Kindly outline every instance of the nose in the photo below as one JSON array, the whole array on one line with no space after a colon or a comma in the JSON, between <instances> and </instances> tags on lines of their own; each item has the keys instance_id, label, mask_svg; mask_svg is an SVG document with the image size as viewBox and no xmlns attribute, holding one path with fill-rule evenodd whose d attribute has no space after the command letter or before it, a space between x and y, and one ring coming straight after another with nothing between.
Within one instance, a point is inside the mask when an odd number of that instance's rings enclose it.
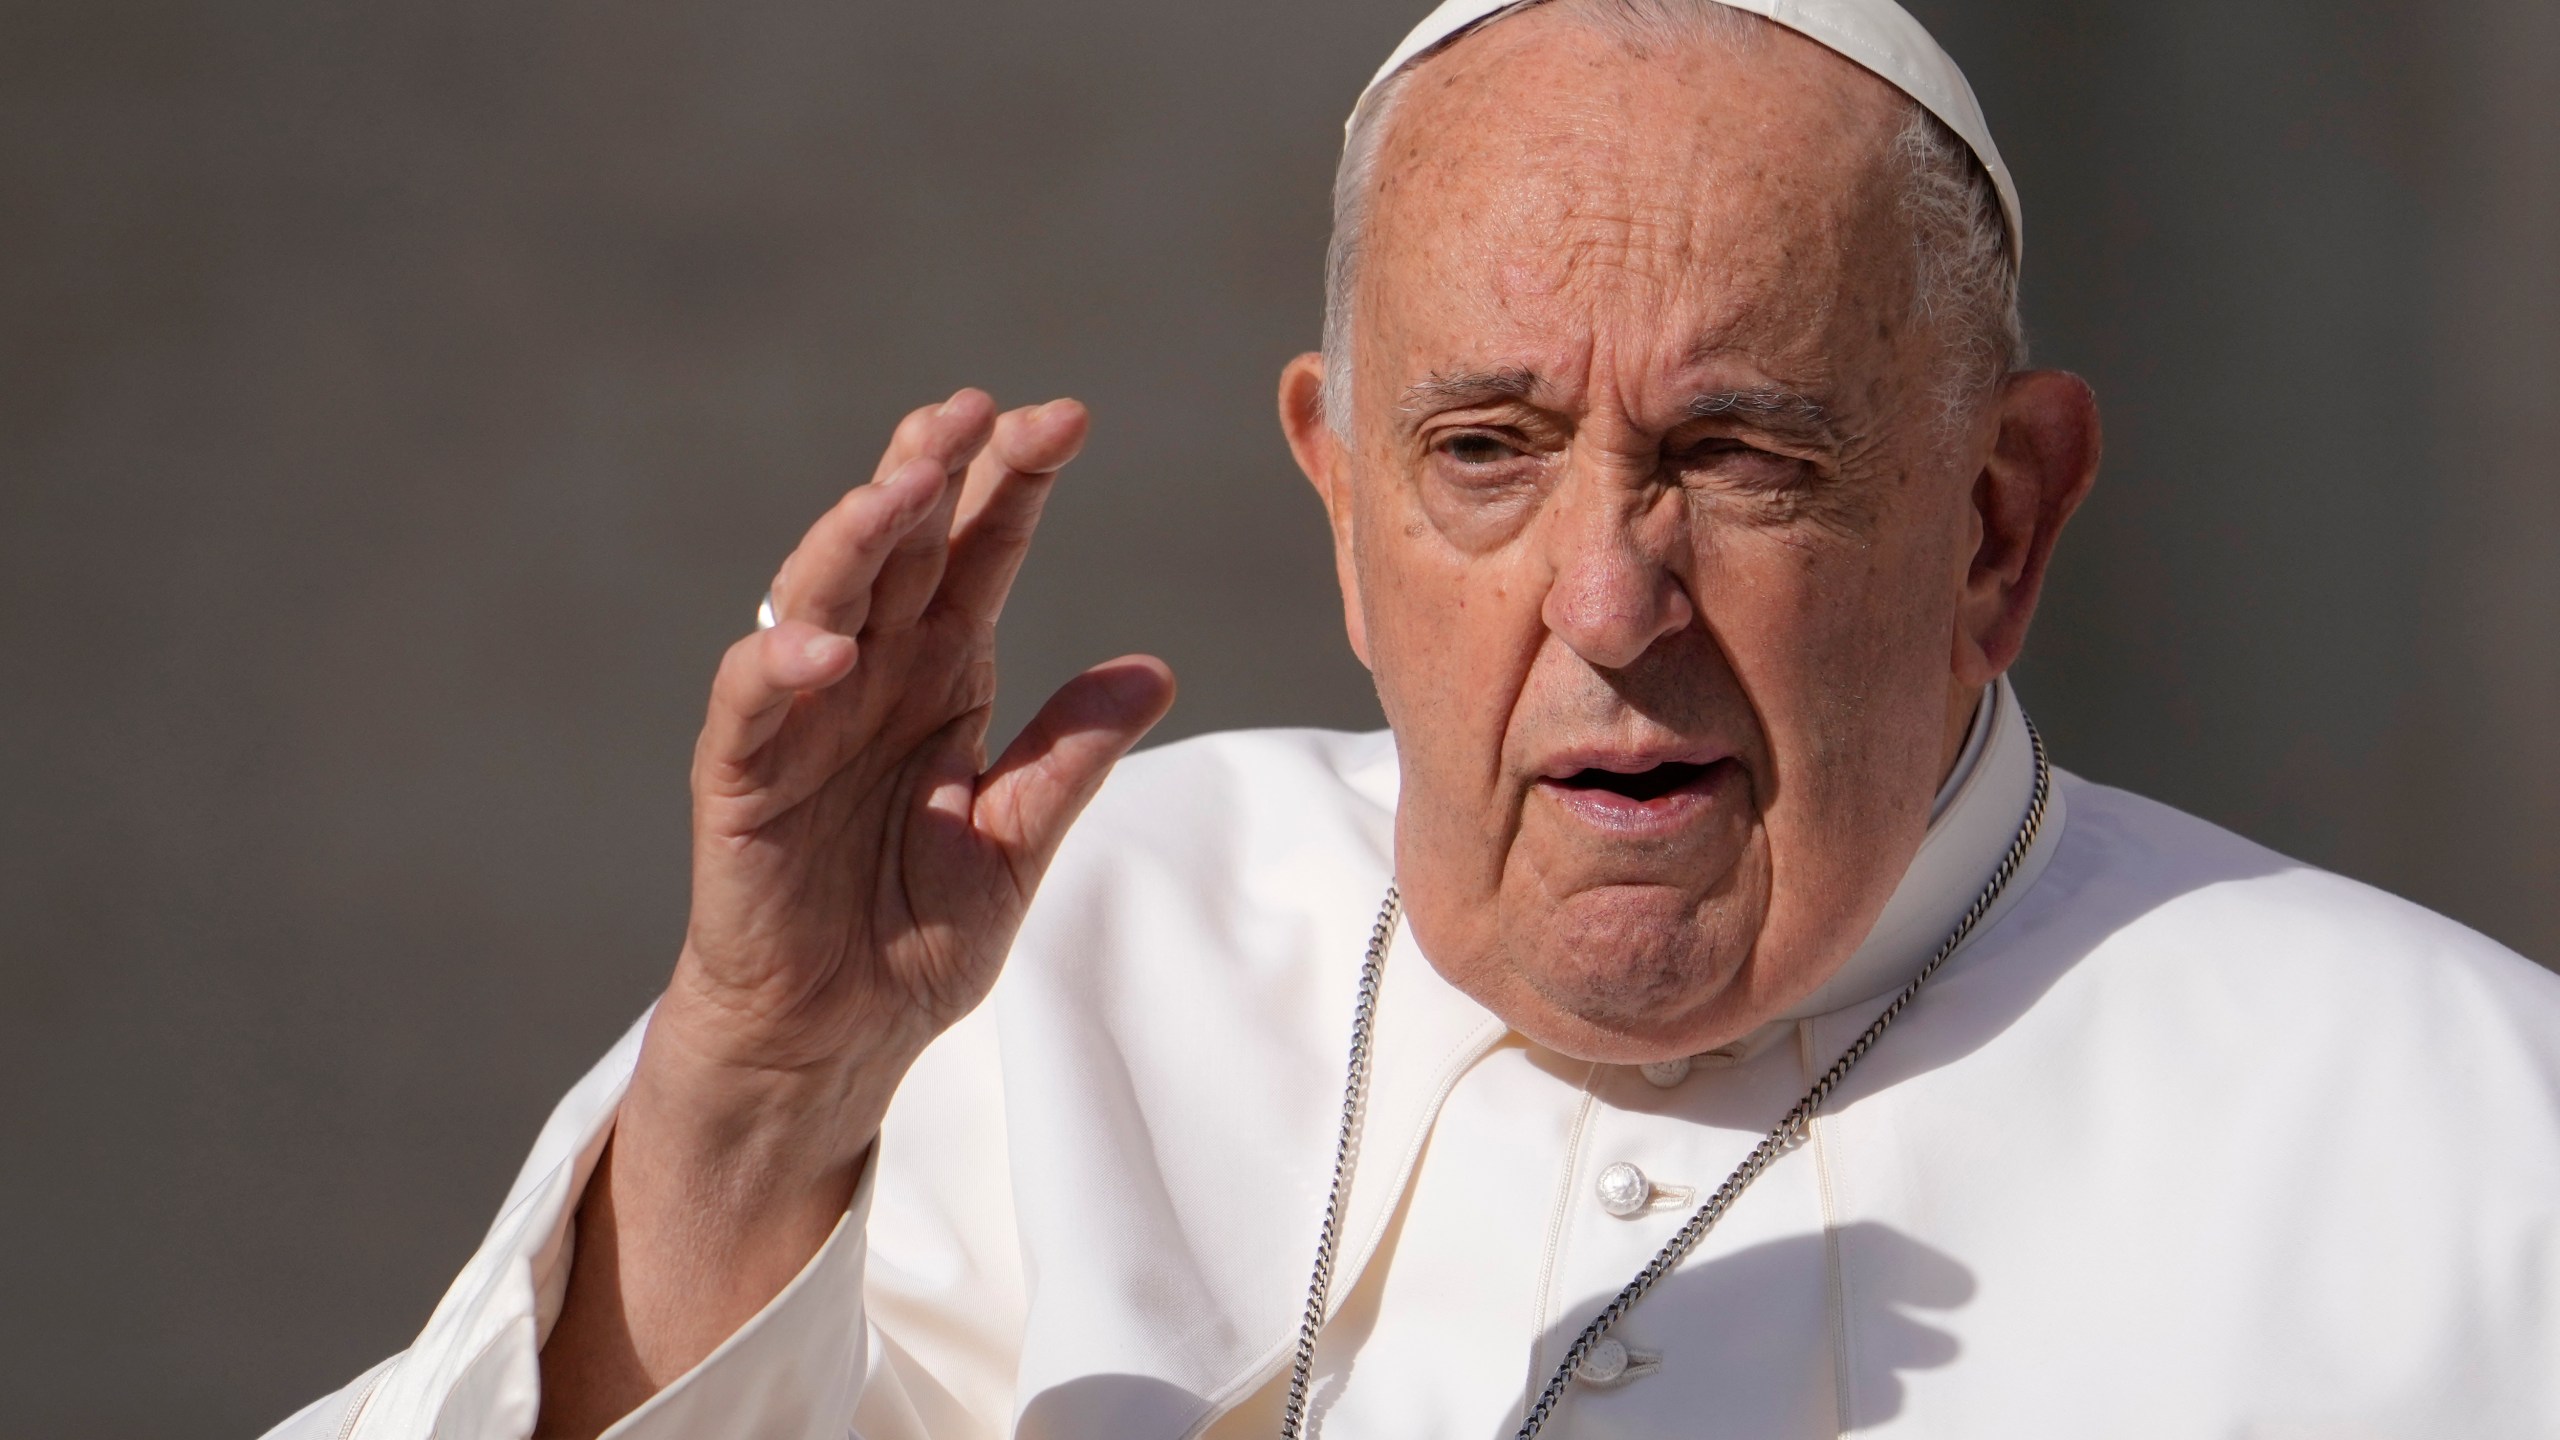
<instances>
[{"instance_id":1,"label":"nose","mask_svg":"<svg viewBox=\"0 0 2560 1440\"><path fill-rule=\"evenodd\" d=\"M1591 666L1615 670L1631 665L1658 640L1686 628L1695 617L1694 604L1671 561L1681 534L1677 491L1667 494L1651 486L1617 486L1578 476L1562 488L1547 512L1554 577L1541 610L1545 627Z\"/></svg>"}]
</instances>

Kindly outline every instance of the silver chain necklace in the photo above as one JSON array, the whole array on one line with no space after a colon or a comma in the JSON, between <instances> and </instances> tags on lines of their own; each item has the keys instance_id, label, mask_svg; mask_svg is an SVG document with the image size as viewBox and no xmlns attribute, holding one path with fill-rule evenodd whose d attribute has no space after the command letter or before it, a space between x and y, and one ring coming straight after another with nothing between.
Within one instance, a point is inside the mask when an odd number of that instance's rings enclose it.
<instances>
[{"instance_id":1,"label":"silver chain necklace","mask_svg":"<svg viewBox=\"0 0 2560 1440\"><path fill-rule=\"evenodd\" d=\"M1684 1260L1739 1196L1781 1154L1804 1141L1811 1120L1852 1069L1988 912L2036 842L2051 789L2051 772L2042 736L2030 720L2025 723L2035 763L2035 782L2028 808L2006 853L1984 887L1934 954L1645 1266L1584 1326L1526 1413L1513 1440L1535 1440L1564 1393L1619 1319ZM1332 1176L1300 1327L1280 1434L1284 1440L1303 1440L1317 1337L1323 1322L1336 1257L1342 1206L1353 1164L1369 1077L1372 1028L1385 959L1401 915L1400 895L1392 882L1373 926L1359 982Z\"/></svg>"}]
</instances>

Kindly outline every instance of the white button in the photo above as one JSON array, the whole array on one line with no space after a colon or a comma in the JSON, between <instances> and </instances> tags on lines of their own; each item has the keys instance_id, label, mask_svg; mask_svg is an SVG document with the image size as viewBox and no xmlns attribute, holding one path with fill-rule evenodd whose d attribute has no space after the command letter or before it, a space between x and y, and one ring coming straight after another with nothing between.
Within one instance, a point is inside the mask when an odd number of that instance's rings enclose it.
<instances>
[{"instance_id":1,"label":"white button","mask_svg":"<svg viewBox=\"0 0 2560 1440\"><path fill-rule=\"evenodd\" d=\"M1650 1206L1654 1193L1652 1184L1641 1169L1627 1162L1617 1162L1606 1167L1597 1178L1595 1189L1602 1208L1613 1217L1628 1218L1643 1212Z\"/></svg>"},{"instance_id":2,"label":"white button","mask_svg":"<svg viewBox=\"0 0 2560 1440\"><path fill-rule=\"evenodd\" d=\"M1592 1346L1575 1370L1575 1379L1596 1389L1606 1389L1654 1372L1660 1368L1660 1357L1653 1353L1630 1349L1615 1338L1605 1336Z\"/></svg>"},{"instance_id":3,"label":"white button","mask_svg":"<svg viewBox=\"0 0 2560 1440\"><path fill-rule=\"evenodd\" d=\"M1599 1386L1608 1386L1625 1378L1629 1363L1628 1353L1624 1345L1613 1337L1603 1337L1589 1350L1576 1370L1577 1377L1587 1383Z\"/></svg>"},{"instance_id":4,"label":"white button","mask_svg":"<svg viewBox=\"0 0 2560 1440\"><path fill-rule=\"evenodd\" d=\"M1665 1061L1649 1063L1641 1066L1640 1071L1646 1081L1658 1088L1667 1089L1675 1087L1687 1078L1692 1068L1692 1060L1684 1056Z\"/></svg>"}]
</instances>

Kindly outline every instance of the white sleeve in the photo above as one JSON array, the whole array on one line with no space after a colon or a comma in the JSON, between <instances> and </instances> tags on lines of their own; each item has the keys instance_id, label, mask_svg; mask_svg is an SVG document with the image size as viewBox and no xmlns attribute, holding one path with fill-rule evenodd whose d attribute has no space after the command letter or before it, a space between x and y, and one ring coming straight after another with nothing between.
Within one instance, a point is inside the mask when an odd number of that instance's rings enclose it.
<instances>
[{"instance_id":1,"label":"white sleeve","mask_svg":"<svg viewBox=\"0 0 2560 1440\"><path fill-rule=\"evenodd\" d=\"M707 1357L605 1433L614 1440L690 1440L710 1433L745 1440L840 1440L857 1431L868 1440L974 1440L1000 1434L1010 1419L1011 1369L1018 1339L1021 1283L1003 1164L1001 1101L993 1073L993 1027L980 1011L934 1044L907 1079L845 1217L796 1278ZM648 1022L645 1015L562 1100L544 1127L491 1229L410 1348L270 1431L267 1440L527 1440L539 1416L539 1351L559 1313L568 1281L576 1206L608 1136ZM870 1322L864 1297L873 1237L884 1226L905 1233L872 1282L895 1335ZM904 1157L885 1183L893 1198L875 1208L885 1153Z\"/></svg>"}]
</instances>

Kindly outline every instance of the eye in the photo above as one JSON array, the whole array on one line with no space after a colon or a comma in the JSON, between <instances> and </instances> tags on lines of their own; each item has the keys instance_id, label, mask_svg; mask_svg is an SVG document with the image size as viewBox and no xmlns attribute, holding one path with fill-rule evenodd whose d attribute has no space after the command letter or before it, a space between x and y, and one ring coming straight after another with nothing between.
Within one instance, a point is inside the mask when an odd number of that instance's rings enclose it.
<instances>
[{"instance_id":1,"label":"eye","mask_svg":"<svg viewBox=\"0 0 2560 1440\"><path fill-rule=\"evenodd\" d=\"M1762 453L1743 441L1728 436L1709 436L1691 442L1677 451L1676 456L1682 464L1691 466L1710 465L1731 457L1753 455Z\"/></svg>"},{"instance_id":2,"label":"eye","mask_svg":"<svg viewBox=\"0 0 2560 1440\"><path fill-rule=\"evenodd\" d=\"M1435 447L1440 454L1464 466L1484 466L1498 464L1517 456L1519 451L1493 435L1479 431L1458 432L1444 439Z\"/></svg>"},{"instance_id":3,"label":"eye","mask_svg":"<svg viewBox=\"0 0 2560 1440\"><path fill-rule=\"evenodd\" d=\"M1775 490L1793 487L1805 478L1806 466L1798 459L1768 451L1733 437L1716 436L1700 439L1673 452L1673 464L1687 476L1751 490Z\"/></svg>"}]
</instances>

